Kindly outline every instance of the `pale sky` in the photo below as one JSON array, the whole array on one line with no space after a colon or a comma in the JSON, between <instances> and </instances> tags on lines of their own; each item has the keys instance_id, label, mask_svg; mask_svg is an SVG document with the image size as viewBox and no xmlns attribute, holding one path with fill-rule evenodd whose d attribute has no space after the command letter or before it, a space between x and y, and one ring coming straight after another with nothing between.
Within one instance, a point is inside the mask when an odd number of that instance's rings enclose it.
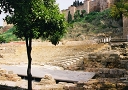
<instances>
[{"instance_id":1,"label":"pale sky","mask_svg":"<svg viewBox=\"0 0 128 90\"><path fill-rule=\"evenodd\" d=\"M75 0L56 0L57 4L59 4L59 6L60 10L64 9L68 9L69 6L72 5ZM3 19L5 16L5 14L0 14L0 26L3 26ZM85 0L78 0L83 2Z\"/></svg>"}]
</instances>

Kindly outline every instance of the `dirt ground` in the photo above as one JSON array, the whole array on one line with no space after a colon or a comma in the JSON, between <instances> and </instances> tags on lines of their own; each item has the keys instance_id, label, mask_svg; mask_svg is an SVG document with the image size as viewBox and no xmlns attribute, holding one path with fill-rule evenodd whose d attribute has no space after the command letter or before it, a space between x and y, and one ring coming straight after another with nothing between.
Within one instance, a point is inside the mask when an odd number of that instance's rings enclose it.
<instances>
[{"instance_id":1,"label":"dirt ground","mask_svg":"<svg viewBox=\"0 0 128 90\"><path fill-rule=\"evenodd\" d=\"M87 41L64 41L59 43L59 45L55 46L50 43L51 42L44 42L34 41L32 44L32 55L33 63L35 63L39 64L47 62L53 60L60 59L67 56L73 56L79 54L83 54L84 52L88 52L90 50L96 49L101 46L103 45L101 44L102 45L97 44L93 41L89 41L91 40ZM25 42L21 41L19 42L14 42L2 44L0 46L0 53L1 57L0 60L0 64L18 64L27 63L27 56L26 51Z\"/></svg>"}]
</instances>

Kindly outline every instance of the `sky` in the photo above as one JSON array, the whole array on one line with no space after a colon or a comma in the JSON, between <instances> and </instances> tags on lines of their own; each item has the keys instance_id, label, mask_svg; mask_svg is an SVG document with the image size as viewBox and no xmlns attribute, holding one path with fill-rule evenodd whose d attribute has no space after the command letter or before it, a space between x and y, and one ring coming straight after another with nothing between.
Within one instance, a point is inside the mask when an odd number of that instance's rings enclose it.
<instances>
[{"instance_id":1,"label":"sky","mask_svg":"<svg viewBox=\"0 0 128 90\"><path fill-rule=\"evenodd\" d=\"M56 3L60 5L59 6L60 10L67 9L68 9L69 6L72 5L75 0L56 0ZM6 15L3 13L1 14L0 15L0 26L3 26L3 19ZM83 2L85 0L78 0Z\"/></svg>"}]
</instances>

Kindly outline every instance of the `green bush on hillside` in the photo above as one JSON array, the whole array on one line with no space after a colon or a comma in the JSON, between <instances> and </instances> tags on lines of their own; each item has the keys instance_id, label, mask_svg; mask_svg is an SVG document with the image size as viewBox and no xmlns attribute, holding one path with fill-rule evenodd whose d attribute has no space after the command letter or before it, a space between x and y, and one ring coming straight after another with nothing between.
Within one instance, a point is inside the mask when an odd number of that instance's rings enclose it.
<instances>
[{"instance_id":1,"label":"green bush on hillside","mask_svg":"<svg viewBox=\"0 0 128 90\"><path fill-rule=\"evenodd\" d=\"M0 36L0 43L2 43L6 41L4 37L2 36Z\"/></svg>"},{"instance_id":2,"label":"green bush on hillside","mask_svg":"<svg viewBox=\"0 0 128 90\"><path fill-rule=\"evenodd\" d=\"M15 29L15 27L12 27L12 28L5 32L0 35L2 41L3 39L5 43L6 41L7 43L13 41L18 41L19 40L13 33L13 32Z\"/></svg>"}]
</instances>

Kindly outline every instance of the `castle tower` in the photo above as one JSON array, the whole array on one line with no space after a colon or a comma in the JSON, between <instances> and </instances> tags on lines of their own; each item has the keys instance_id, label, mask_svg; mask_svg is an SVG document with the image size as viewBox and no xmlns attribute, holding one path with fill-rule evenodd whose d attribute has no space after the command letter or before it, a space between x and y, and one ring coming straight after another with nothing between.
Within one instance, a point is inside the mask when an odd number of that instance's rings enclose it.
<instances>
[{"instance_id":1,"label":"castle tower","mask_svg":"<svg viewBox=\"0 0 128 90\"><path fill-rule=\"evenodd\" d=\"M89 7L90 0L84 0L84 7L87 13L87 15L90 11L90 5Z\"/></svg>"}]
</instances>

